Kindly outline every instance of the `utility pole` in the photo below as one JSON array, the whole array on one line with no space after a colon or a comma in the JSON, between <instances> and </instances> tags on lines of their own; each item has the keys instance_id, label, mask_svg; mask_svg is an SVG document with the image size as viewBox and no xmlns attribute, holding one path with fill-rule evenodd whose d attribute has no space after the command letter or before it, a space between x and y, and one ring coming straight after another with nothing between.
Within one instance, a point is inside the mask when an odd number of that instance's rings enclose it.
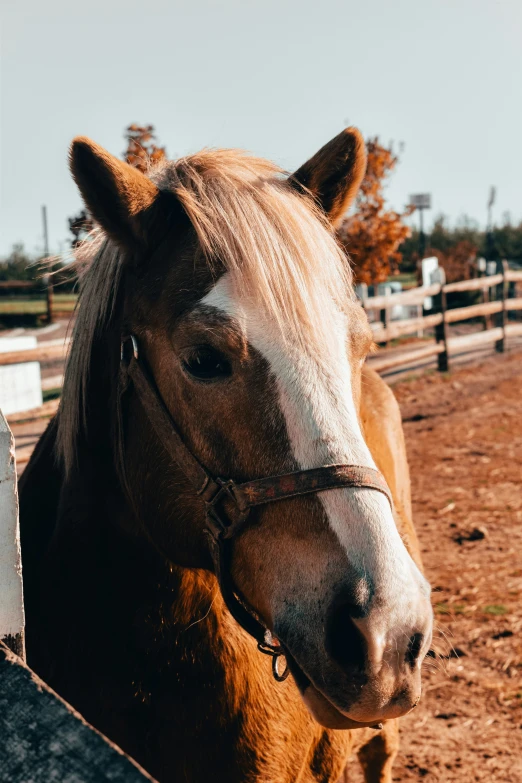
<instances>
[{"instance_id":1,"label":"utility pole","mask_svg":"<svg viewBox=\"0 0 522 783\"><path fill-rule=\"evenodd\" d=\"M427 193L415 194L410 196L410 206L413 206L419 213L420 226L419 241L419 258L420 262L424 258L426 241L425 237L423 215L425 209L431 208L431 194Z\"/></svg>"},{"instance_id":2,"label":"utility pole","mask_svg":"<svg viewBox=\"0 0 522 783\"><path fill-rule=\"evenodd\" d=\"M44 239L44 254L45 258L49 258L49 250L48 231L47 212L47 208L44 204L42 207L43 233Z\"/></svg>"},{"instance_id":3,"label":"utility pole","mask_svg":"<svg viewBox=\"0 0 522 783\"><path fill-rule=\"evenodd\" d=\"M486 246L485 248L486 260L492 260L494 255L494 249L493 233L492 208L496 199L496 187L491 185L487 206L487 215L486 238Z\"/></svg>"},{"instance_id":4,"label":"utility pole","mask_svg":"<svg viewBox=\"0 0 522 783\"><path fill-rule=\"evenodd\" d=\"M422 267L422 263L425 253L425 249L426 242L424 228L423 214L425 209L431 208L431 194L427 193L415 194L410 196L410 206L417 210L418 209L420 222L419 241L419 259L417 263L417 276L420 281L422 278L421 271Z\"/></svg>"},{"instance_id":5,"label":"utility pole","mask_svg":"<svg viewBox=\"0 0 522 783\"><path fill-rule=\"evenodd\" d=\"M48 270L44 276L44 280L46 287L47 320L48 325L53 322L53 287L51 270ZM49 248L48 226L47 215L47 208L45 204L42 207L43 233L44 241L44 256L47 263L50 255Z\"/></svg>"},{"instance_id":6,"label":"utility pole","mask_svg":"<svg viewBox=\"0 0 522 783\"><path fill-rule=\"evenodd\" d=\"M424 211L423 207L418 207L420 223L419 242L419 256L421 260L424 258L425 250L425 238L423 217Z\"/></svg>"}]
</instances>

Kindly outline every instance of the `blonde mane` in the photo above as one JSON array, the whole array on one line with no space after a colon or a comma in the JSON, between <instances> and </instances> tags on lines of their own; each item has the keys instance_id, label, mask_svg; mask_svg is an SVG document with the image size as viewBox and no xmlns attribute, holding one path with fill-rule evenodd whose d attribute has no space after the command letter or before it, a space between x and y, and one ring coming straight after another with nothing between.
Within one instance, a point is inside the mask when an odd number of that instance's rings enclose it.
<instances>
[{"instance_id":1,"label":"blonde mane","mask_svg":"<svg viewBox=\"0 0 522 783\"><path fill-rule=\"evenodd\" d=\"M160 189L173 192L183 205L196 231L200 245L211 267L218 261L228 272L240 295L264 309L279 327L284 337L320 351L327 343L333 302L341 308L353 295L351 270L326 218L310 197L299 196L287 183L287 174L270 162L249 156L237 150L206 150L173 162L163 163L151 170L149 177ZM82 425L86 429L86 397L93 342L107 326L111 319L125 262L125 254L98 228L77 250L75 263L81 279L78 312L66 370L58 424L58 449L68 471L75 461L77 435Z\"/></svg>"}]
</instances>

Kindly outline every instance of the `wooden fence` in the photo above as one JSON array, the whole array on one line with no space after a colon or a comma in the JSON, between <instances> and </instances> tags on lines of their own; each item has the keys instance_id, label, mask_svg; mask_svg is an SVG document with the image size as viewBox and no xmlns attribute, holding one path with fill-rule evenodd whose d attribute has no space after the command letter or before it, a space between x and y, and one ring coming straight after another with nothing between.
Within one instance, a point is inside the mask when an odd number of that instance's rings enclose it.
<instances>
[{"instance_id":1,"label":"wooden fence","mask_svg":"<svg viewBox=\"0 0 522 783\"><path fill-rule=\"evenodd\" d=\"M3 298L6 295L13 294L17 295L21 294L36 295L40 298L44 295L46 302L46 322L49 324L53 322L54 315L53 308L53 292L52 275L48 274L43 277L41 281L21 281L17 280L7 281L0 281L0 294Z\"/></svg>"},{"instance_id":2,"label":"wooden fence","mask_svg":"<svg viewBox=\"0 0 522 783\"><path fill-rule=\"evenodd\" d=\"M24 609L23 605L20 542L18 524L18 503L15 461L14 440L1 410L0 411L0 642L2 641L19 656L24 656Z\"/></svg>"},{"instance_id":3,"label":"wooden fence","mask_svg":"<svg viewBox=\"0 0 522 783\"><path fill-rule=\"evenodd\" d=\"M36 348L0 353L0 366L36 361L43 363L61 360L65 360L68 345L70 340L59 339L41 342Z\"/></svg>"},{"instance_id":4,"label":"wooden fence","mask_svg":"<svg viewBox=\"0 0 522 783\"><path fill-rule=\"evenodd\" d=\"M400 293L366 298L362 303L366 311L380 311L380 321L374 328L375 343L386 345L392 340L429 329L435 329L435 341L429 344L399 351L382 350L369 362L370 366L379 372L391 370L436 356L439 371L448 370L452 355L474 349L480 345L494 343L497 351L504 352L507 337L522 336L522 323L508 323L508 312L522 311L522 297L508 297L508 283L522 283L522 272L508 269L506 262L501 262L499 272L494 275L446 284L443 278L443 270L439 269L440 281L429 286L412 289ZM398 305L421 305L428 296L434 299L430 314L397 321L390 321L391 310ZM483 302L448 310L447 303L447 294L472 291L482 292ZM480 317L484 318L484 330L465 335L450 337L448 333L448 325ZM496 297L491 301L490 292L493 287Z\"/></svg>"},{"instance_id":5,"label":"wooden fence","mask_svg":"<svg viewBox=\"0 0 522 783\"><path fill-rule=\"evenodd\" d=\"M399 293L367 298L361 302L366 311L380 311L380 322L372 324L375 342L386 347L390 341L422 331L434 329L436 339L426 344L418 344L398 350L384 348L369 359L369 365L380 373L436 357L439 370L444 371L448 369L451 357L493 342L497 351L504 351L508 337L522 336L522 323L508 323L508 313L519 311L522 318L522 296L508 296L508 284L522 283L522 271L510 270L503 261L499 273L489 276L447 284L442 280L429 286L416 288ZM0 353L0 366L35 361L47 363L65 360L67 349L70 341L60 339L43 342L33 349ZM432 298L433 306L428 314L408 319L392 321L390 317L393 308L399 305L416 305L420 308L428 296ZM484 319L484 330L469 334L451 337L448 333L448 325L476 318ZM483 302L453 309L447 308L447 295L474 291L481 292ZM62 374L43 379L41 387L45 390L60 388L63 382ZM490 294L494 288L494 298Z\"/></svg>"}]
</instances>

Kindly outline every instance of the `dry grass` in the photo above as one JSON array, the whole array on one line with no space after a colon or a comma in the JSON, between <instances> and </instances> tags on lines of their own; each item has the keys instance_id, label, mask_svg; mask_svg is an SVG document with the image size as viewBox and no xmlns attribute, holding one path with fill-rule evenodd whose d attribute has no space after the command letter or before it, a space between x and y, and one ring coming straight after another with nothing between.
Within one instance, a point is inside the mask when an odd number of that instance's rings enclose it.
<instances>
[{"instance_id":1,"label":"dry grass","mask_svg":"<svg viewBox=\"0 0 522 783\"><path fill-rule=\"evenodd\" d=\"M0 297L0 315L44 315L47 310L46 298L32 299L26 299L14 297L6 297ZM73 312L76 302L77 296L74 294L54 294L54 309L61 312Z\"/></svg>"}]
</instances>

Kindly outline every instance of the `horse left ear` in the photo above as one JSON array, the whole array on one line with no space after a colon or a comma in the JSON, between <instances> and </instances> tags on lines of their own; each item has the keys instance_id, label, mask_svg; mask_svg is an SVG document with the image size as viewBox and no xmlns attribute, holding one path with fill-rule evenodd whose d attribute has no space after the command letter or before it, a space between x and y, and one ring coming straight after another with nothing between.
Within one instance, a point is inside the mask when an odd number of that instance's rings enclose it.
<instances>
[{"instance_id":1,"label":"horse left ear","mask_svg":"<svg viewBox=\"0 0 522 783\"><path fill-rule=\"evenodd\" d=\"M303 187L310 192L327 215L334 226L344 215L355 198L365 173L367 160L364 140L359 130L350 126L324 146L289 178L289 183L297 190L303 192Z\"/></svg>"},{"instance_id":2,"label":"horse left ear","mask_svg":"<svg viewBox=\"0 0 522 783\"><path fill-rule=\"evenodd\" d=\"M147 227L160 195L158 188L142 173L125 162L118 160L104 149L86 137L78 137L73 140L70 150L70 168L88 210L111 238L119 244L131 248L145 241Z\"/></svg>"}]
</instances>

